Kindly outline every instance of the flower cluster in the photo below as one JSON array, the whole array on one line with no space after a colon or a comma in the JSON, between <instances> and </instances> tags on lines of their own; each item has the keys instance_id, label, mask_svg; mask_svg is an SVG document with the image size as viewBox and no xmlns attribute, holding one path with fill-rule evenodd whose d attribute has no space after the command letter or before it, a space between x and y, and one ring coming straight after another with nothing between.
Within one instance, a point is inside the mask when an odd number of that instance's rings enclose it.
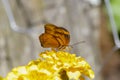
<instances>
[{"instance_id":1,"label":"flower cluster","mask_svg":"<svg viewBox=\"0 0 120 80\"><path fill-rule=\"evenodd\" d=\"M22 66L15 68L9 73L8 73L7 77L6 77L2 80L84 80L85 75L86 76L90 78L91 79L95 78L94 77L94 73L91 68L89 64L83 59L85 58L80 57L76 57L76 55L75 54L71 54L67 52L61 51L55 52L57 51L45 51L40 54L40 58L36 60L30 61L27 66Z\"/></svg>"}]
</instances>

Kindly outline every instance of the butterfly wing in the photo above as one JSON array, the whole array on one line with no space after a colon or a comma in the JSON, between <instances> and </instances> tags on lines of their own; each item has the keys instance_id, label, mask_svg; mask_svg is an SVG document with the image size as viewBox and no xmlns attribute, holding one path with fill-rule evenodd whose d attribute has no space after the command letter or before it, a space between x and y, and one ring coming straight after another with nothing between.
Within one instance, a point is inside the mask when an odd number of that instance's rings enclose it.
<instances>
[{"instance_id":1,"label":"butterfly wing","mask_svg":"<svg viewBox=\"0 0 120 80\"><path fill-rule=\"evenodd\" d=\"M39 39L42 47L47 48L56 48L60 45L58 41L56 40L57 39L52 36L52 35L45 33L43 33L43 34L39 36Z\"/></svg>"},{"instance_id":2,"label":"butterfly wing","mask_svg":"<svg viewBox=\"0 0 120 80\"><path fill-rule=\"evenodd\" d=\"M53 35L55 34L55 28L58 27L52 24L47 24L43 27L45 28L45 33L47 33Z\"/></svg>"},{"instance_id":3,"label":"butterfly wing","mask_svg":"<svg viewBox=\"0 0 120 80\"><path fill-rule=\"evenodd\" d=\"M67 48L65 47L68 46L70 41L70 35L69 30L68 32L65 28L61 27L57 27L56 25L51 24L47 24L43 27L45 28L45 33L44 33L41 35L40 35L39 39L41 43L41 46L45 48L52 48L63 49Z\"/></svg>"},{"instance_id":4,"label":"butterfly wing","mask_svg":"<svg viewBox=\"0 0 120 80\"><path fill-rule=\"evenodd\" d=\"M55 35L57 38L57 39L61 45L62 46L59 46L64 48L69 45L70 39L70 34L66 29L61 27L57 27L55 31Z\"/></svg>"}]
</instances>

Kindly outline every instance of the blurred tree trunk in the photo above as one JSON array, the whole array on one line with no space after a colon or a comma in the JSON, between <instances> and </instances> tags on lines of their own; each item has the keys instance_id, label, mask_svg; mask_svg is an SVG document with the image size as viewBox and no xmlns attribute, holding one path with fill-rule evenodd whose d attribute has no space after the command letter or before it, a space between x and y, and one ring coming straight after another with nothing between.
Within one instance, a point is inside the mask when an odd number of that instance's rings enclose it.
<instances>
[{"instance_id":1,"label":"blurred tree trunk","mask_svg":"<svg viewBox=\"0 0 120 80\"><path fill-rule=\"evenodd\" d=\"M114 46L114 41L112 36L113 36L111 31L108 29L112 26L107 25L110 23L108 23L109 19L106 12L104 10L105 7L104 6L103 4L101 7L101 20L100 35L100 46L101 50L102 58L103 63L106 63L102 65L104 66L102 69L102 73L104 77L104 80L118 80L120 79L119 75L120 77L120 59L119 61L120 57L118 53L118 51L113 51ZM108 56L112 54L110 53L113 52L112 55L113 56Z\"/></svg>"}]
</instances>

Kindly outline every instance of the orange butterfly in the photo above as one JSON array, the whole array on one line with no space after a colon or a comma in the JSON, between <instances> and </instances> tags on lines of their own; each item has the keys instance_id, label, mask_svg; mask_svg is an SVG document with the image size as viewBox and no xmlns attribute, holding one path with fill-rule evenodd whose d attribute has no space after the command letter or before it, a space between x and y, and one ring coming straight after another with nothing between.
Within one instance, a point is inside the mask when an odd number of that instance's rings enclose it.
<instances>
[{"instance_id":1,"label":"orange butterfly","mask_svg":"<svg viewBox=\"0 0 120 80\"><path fill-rule=\"evenodd\" d=\"M46 48L50 48L54 49L55 48L59 50L63 50L64 49L69 45L70 39L70 35L69 31L62 27L58 27L55 25L51 24L47 24L43 27L45 28L45 32L39 36L39 39L42 47Z\"/></svg>"}]
</instances>

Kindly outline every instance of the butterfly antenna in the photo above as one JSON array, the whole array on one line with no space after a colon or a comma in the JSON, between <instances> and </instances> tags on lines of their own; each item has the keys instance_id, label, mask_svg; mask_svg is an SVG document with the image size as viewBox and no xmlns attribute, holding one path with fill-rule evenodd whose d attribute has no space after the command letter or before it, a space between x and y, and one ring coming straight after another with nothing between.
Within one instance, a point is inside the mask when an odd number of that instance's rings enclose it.
<instances>
[{"instance_id":1,"label":"butterfly antenna","mask_svg":"<svg viewBox=\"0 0 120 80\"><path fill-rule=\"evenodd\" d=\"M71 47L75 45L77 45L81 43L85 43L85 41L79 41L81 42L77 42L69 46L71 46Z\"/></svg>"}]
</instances>

